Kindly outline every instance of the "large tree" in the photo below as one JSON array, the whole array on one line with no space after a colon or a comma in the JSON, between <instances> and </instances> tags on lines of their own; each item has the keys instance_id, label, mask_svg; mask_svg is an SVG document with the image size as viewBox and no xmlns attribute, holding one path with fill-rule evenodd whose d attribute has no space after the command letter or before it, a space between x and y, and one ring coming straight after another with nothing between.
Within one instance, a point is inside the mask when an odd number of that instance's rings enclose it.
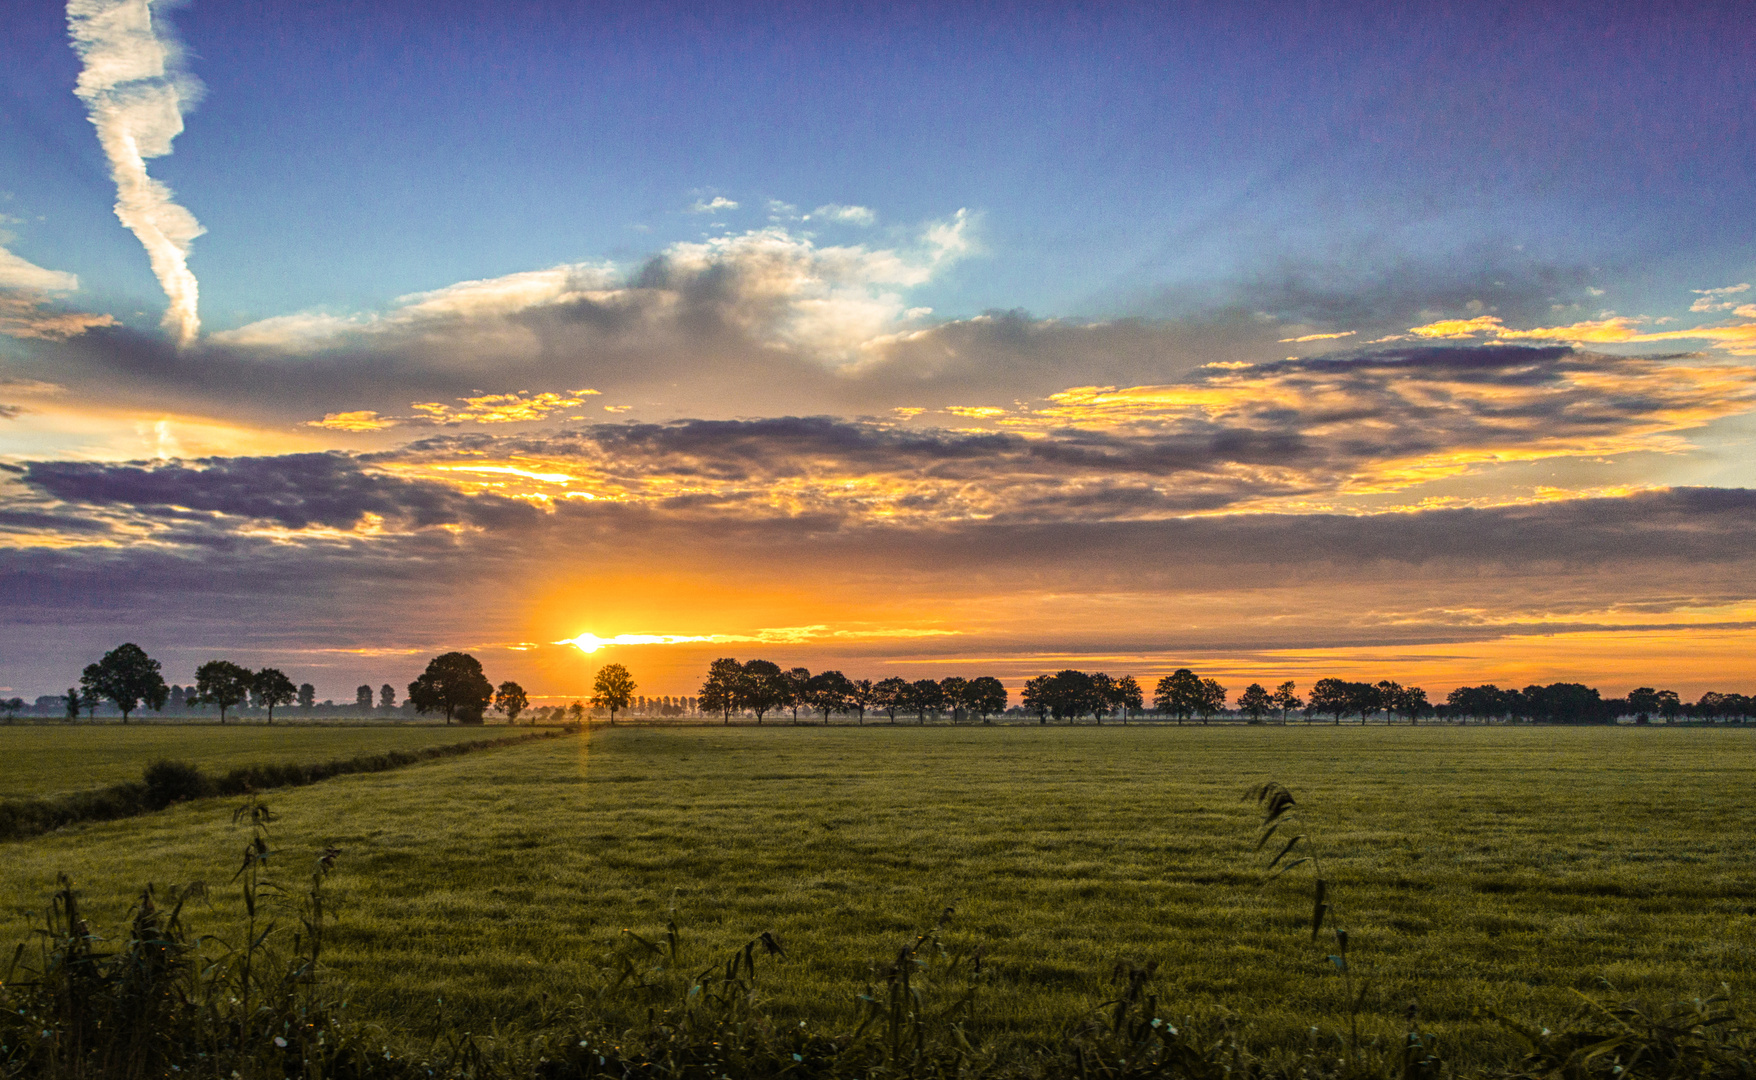
<instances>
[{"instance_id":1,"label":"large tree","mask_svg":"<svg viewBox=\"0 0 1756 1080\"><path fill-rule=\"evenodd\" d=\"M1051 675L1039 675L1028 680L1022 690L1021 703L1026 710L1035 713L1039 719L1039 724L1045 724L1051 710Z\"/></svg>"},{"instance_id":2,"label":"large tree","mask_svg":"<svg viewBox=\"0 0 1756 1080\"><path fill-rule=\"evenodd\" d=\"M89 695L93 692L100 698L107 698L116 704L126 725L132 711L143 702L155 710L162 709L170 691L162 678L159 664L133 643L125 643L104 655L96 664L88 666L82 678Z\"/></svg>"},{"instance_id":3,"label":"large tree","mask_svg":"<svg viewBox=\"0 0 1756 1080\"><path fill-rule=\"evenodd\" d=\"M1089 673L1085 704L1093 715L1097 724L1101 725L1103 718L1114 706L1115 681L1106 672Z\"/></svg>"},{"instance_id":4,"label":"large tree","mask_svg":"<svg viewBox=\"0 0 1756 1080\"><path fill-rule=\"evenodd\" d=\"M944 694L937 681L930 679L921 679L910 683L908 687L908 710L916 712L918 723L924 724L926 713L940 711L945 706Z\"/></svg>"},{"instance_id":5,"label":"large tree","mask_svg":"<svg viewBox=\"0 0 1756 1080\"><path fill-rule=\"evenodd\" d=\"M1179 724L1195 714L1203 699L1202 681L1189 668L1178 668L1170 675L1161 678L1155 688L1154 699L1155 707L1161 712L1168 712L1175 715Z\"/></svg>"},{"instance_id":6,"label":"large tree","mask_svg":"<svg viewBox=\"0 0 1756 1080\"><path fill-rule=\"evenodd\" d=\"M1309 712L1316 715L1331 714L1335 717L1335 723L1339 726L1342 716L1351 710L1352 699L1347 682L1338 678L1331 677L1318 680L1312 689L1307 706Z\"/></svg>"},{"instance_id":7,"label":"large tree","mask_svg":"<svg viewBox=\"0 0 1756 1080\"><path fill-rule=\"evenodd\" d=\"M1198 709L1202 716L1204 725L1215 715L1225 710L1228 696L1226 688L1214 678L1203 678L1201 682L1200 695Z\"/></svg>"},{"instance_id":8,"label":"large tree","mask_svg":"<svg viewBox=\"0 0 1756 1080\"><path fill-rule=\"evenodd\" d=\"M1238 702L1239 709L1250 717L1251 723L1260 723L1263 716L1274 708L1273 696L1259 683L1250 683L1240 695Z\"/></svg>"},{"instance_id":9,"label":"large tree","mask_svg":"<svg viewBox=\"0 0 1756 1080\"><path fill-rule=\"evenodd\" d=\"M391 684L386 683L381 686L379 692L379 709L386 712L394 710L396 701L396 691Z\"/></svg>"},{"instance_id":10,"label":"large tree","mask_svg":"<svg viewBox=\"0 0 1756 1080\"><path fill-rule=\"evenodd\" d=\"M811 677L806 686L805 695L808 704L815 710L822 712L826 727L832 712L847 711L856 690L855 684L839 671L829 670Z\"/></svg>"},{"instance_id":11,"label":"large tree","mask_svg":"<svg viewBox=\"0 0 1756 1080\"><path fill-rule=\"evenodd\" d=\"M254 681L254 673L247 668L225 660L213 660L199 667L196 672L196 701L219 707L221 725L225 723L227 709L247 700Z\"/></svg>"},{"instance_id":12,"label":"large tree","mask_svg":"<svg viewBox=\"0 0 1756 1080\"><path fill-rule=\"evenodd\" d=\"M363 714L372 711L374 697L372 687L368 684L361 684L356 691L356 708Z\"/></svg>"},{"instance_id":13,"label":"large tree","mask_svg":"<svg viewBox=\"0 0 1756 1080\"><path fill-rule=\"evenodd\" d=\"M740 685L740 700L742 705L755 713L759 726L767 712L782 706L789 700L790 685L784 672L773 662L758 659L747 662L743 665L743 673Z\"/></svg>"},{"instance_id":14,"label":"large tree","mask_svg":"<svg viewBox=\"0 0 1756 1080\"><path fill-rule=\"evenodd\" d=\"M743 667L733 658L720 658L711 662L707 676L700 689L698 699L699 708L704 711L718 711L722 713L723 723L729 725L730 713L742 707L741 686L744 676Z\"/></svg>"},{"instance_id":15,"label":"large tree","mask_svg":"<svg viewBox=\"0 0 1756 1080\"><path fill-rule=\"evenodd\" d=\"M628 708L637 686L626 667L618 663L611 663L601 667L595 676L591 701L594 708L605 708L610 712L610 723L614 726L617 710Z\"/></svg>"},{"instance_id":16,"label":"large tree","mask_svg":"<svg viewBox=\"0 0 1756 1080\"><path fill-rule=\"evenodd\" d=\"M515 724L519 714L529 706L528 695L518 682L508 680L501 683L494 694L494 707L506 715L509 724Z\"/></svg>"},{"instance_id":17,"label":"large tree","mask_svg":"<svg viewBox=\"0 0 1756 1080\"><path fill-rule=\"evenodd\" d=\"M467 653L451 652L432 658L421 676L408 686L408 699L421 714L443 710L448 725L457 717L468 723L480 723L482 714L492 702L494 689L476 658Z\"/></svg>"},{"instance_id":18,"label":"large tree","mask_svg":"<svg viewBox=\"0 0 1756 1080\"><path fill-rule=\"evenodd\" d=\"M939 681L939 685L947 708L951 711L953 723L957 721L959 711L967 708L967 697L969 681L959 676L949 676Z\"/></svg>"},{"instance_id":19,"label":"large tree","mask_svg":"<svg viewBox=\"0 0 1756 1080\"><path fill-rule=\"evenodd\" d=\"M891 724L895 724L897 713L907 709L909 690L909 684L899 677L889 677L876 683L873 688L873 707L885 712Z\"/></svg>"},{"instance_id":20,"label":"large tree","mask_svg":"<svg viewBox=\"0 0 1756 1080\"><path fill-rule=\"evenodd\" d=\"M253 674L251 689L258 707L267 707L267 723L272 725L273 710L276 705L291 704L297 698L297 689L288 677L280 669L264 668Z\"/></svg>"},{"instance_id":21,"label":"large tree","mask_svg":"<svg viewBox=\"0 0 1756 1080\"><path fill-rule=\"evenodd\" d=\"M1008 693L1000 680L992 676L982 676L970 681L967 693L968 707L974 711L985 725L992 722L988 718L993 714L1002 713L1007 709Z\"/></svg>"}]
</instances>

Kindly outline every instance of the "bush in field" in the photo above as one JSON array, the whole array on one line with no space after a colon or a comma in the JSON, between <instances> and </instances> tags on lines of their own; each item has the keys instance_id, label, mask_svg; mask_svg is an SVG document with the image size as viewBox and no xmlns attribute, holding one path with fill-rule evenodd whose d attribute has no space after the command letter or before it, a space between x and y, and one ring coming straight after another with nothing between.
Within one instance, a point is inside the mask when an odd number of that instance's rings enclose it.
<instances>
[{"instance_id":1,"label":"bush in field","mask_svg":"<svg viewBox=\"0 0 1756 1080\"><path fill-rule=\"evenodd\" d=\"M204 774L195 766L181 761L162 760L147 766L143 778L146 788L148 805L155 809L161 809L175 803L202 797L211 793L212 785Z\"/></svg>"}]
</instances>

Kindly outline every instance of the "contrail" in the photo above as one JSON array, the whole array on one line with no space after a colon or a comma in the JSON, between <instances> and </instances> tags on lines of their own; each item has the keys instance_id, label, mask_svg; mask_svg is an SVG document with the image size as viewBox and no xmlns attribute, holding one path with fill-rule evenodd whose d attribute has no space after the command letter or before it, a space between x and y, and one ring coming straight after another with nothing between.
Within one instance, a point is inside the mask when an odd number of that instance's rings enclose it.
<instances>
[{"instance_id":1,"label":"contrail","mask_svg":"<svg viewBox=\"0 0 1756 1080\"><path fill-rule=\"evenodd\" d=\"M201 83L181 69L181 48L166 25L154 26L153 9L170 6L161 0L67 0L67 17L72 46L84 63L74 91L87 108L117 185L116 216L145 246L153 271L170 301L162 323L181 345L191 343L199 333L198 284L186 262L190 243L205 231L189 211L175 202L169 187L147 175L145 159L169 155L173 138L183 130L183 113L200 98Z\"/></svg>"}]
</instances>

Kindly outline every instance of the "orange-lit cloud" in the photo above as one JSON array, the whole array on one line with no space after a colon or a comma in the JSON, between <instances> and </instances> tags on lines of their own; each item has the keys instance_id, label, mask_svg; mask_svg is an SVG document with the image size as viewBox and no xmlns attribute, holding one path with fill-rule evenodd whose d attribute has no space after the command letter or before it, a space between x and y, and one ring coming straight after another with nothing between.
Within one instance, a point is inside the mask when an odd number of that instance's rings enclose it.
<instances>
[{"instance_id":1,"label":"orange-lit cloud","mask_svg":"<svg viewBox=\"0 0 1756 1080\"><path fill-rule=\"evenodd\" d=\"M1539 340L1592 344L1634 344L1667 341L1706 341L1735 355L1756 355L1756 322L1749 323L1652 332L1639 330L1641 320L1617 316L1559 326L1519 330L1506 327L1497 316L1480 316L1465 320L1443 320L1411 328L1410 333L1428 339L1468 339L1482 336L1501 341ZM1722 310L1734 305L1701 307L1698 303L1692 310ZM1736 313L1748 318L1756 318L1756 314L1746 315L1741 307Z\"/></svg>"}]
</instances>

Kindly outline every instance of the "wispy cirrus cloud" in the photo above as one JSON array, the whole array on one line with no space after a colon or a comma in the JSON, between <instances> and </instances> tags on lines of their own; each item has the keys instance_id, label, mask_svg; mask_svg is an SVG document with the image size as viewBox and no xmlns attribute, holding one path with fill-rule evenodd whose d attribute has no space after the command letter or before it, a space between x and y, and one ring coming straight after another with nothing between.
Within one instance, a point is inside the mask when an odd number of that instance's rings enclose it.
<instances>
[{"instance_id":1,"label":"wispy cirrus cloud","mask_svg":"<svg viewBox=\"0 0 1756 1080\"><path fill-rule=\"evenodd\" d=\"M141 242L170 304L162 322L178 343L189 344L199 335L198 283L187 262L191 243L205 231L191 212L176 202L169 187L148 175L145 160L170 154L173 139L183 131L183 114L200 99L202 85L182 67L182 49L162 16L166 4L152 0L68 0L66 12L70 38L83 66L74 93L85 104L117 186L116 216Z\"/></svg>"}]
</instances>

